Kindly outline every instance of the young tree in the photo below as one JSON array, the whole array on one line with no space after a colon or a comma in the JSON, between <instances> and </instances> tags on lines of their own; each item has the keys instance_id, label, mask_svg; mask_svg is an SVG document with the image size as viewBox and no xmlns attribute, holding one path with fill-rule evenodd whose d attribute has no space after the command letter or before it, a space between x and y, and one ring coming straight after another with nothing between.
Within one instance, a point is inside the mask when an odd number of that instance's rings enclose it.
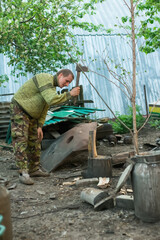
<instances>
[{"instance_id":1,"label":"young tree","mask_svg":"<svg viewBox=\"0 0 160 240\"><path fill-rule=\"evenodd\" d=\"M137 131L136 112L136 81L137 83L136 74L137 76L136 67L137 63L136 56L137 49L136 42L138 37L142 37L144 35L145 39L150 39L152 43L148 40L144 43L147 45L140 47L144 50L150 48L150 50L144 52L151 52L159 47L160 35L156 35L158 28L153 24L153 27L147 27L147 22L152 23L156 20L159 21L158 12L158 8L156 13L153 12L154 7L158 7L160 6L156 4L156 0L148 0L144 1L138 0L123 0L124 4L128 8L129 12L129 16L122 17L122 21L119 26L119 27L123 28L126 32L126 37L128 37L130 47L131 51L132 69L131 74L126 68L122 67L122 63L117 63L114 59L110 59L108 55L105 56L107 57L102 59L104 63L113 80L109 79L105 76L97 73L96 71L89 70L105 78L121 89L126 96L130 101L132 106L133 114L133 129L129 129L120 119L118 119L121 123L123 125L128 129L133 137L134 145L136 154L139 154L138 139L138 134L142 127ZM140 11L147 9L147 13L145 10L146 16L152 16L152 21L144 16L145 21L141 21L140 30L136 25L135 19L137 15L140 15ZM116 118L118 117L115 114L98 92L96 88L95 89L98 94L105 104ZM114 69L110 66L114 64ZM154 6L150 5L155 2ZM119 70L116 73L116 69ZM148 34L152 32L153 34ZM120 36L124 37L123 35ZM138 7L138 12L137 10ZM154 14L154 19L153 17Z\"/></svg>"},{"instance_id":2,"label":"young tree","mask_svg":"<svg viewBox=\"0 0 160 240\"><path fill-rule=\"evenodd\" d=\"M0 52L6 55L9 59L8 65L13 66L13 74L19 70L19 74L24 75L27 71L34 74L43 71L56 71L57 69L70 63L77 59L77 55L81 54L79 50L73 51L72 48L72 42L76 43L72 31L73 28L78 28L90 31L97 30L102 26L96 26L80 20L86 13L94 14L95 3L104 1L102 0L91 0L87 1L79 0L14 0L1 0L0 5ZM71 52L72 58L68 57L68 52ZM69 39L72 38L72 41Z\"/></svg>"}]
</instances>

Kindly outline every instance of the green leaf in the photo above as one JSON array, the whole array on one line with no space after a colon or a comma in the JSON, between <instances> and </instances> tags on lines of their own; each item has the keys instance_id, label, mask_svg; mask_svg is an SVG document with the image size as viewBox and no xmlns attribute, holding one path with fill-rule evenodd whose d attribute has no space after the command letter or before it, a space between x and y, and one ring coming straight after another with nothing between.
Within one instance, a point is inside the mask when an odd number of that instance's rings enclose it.
<instances>
[{"instance_id":1,"label":"green leaf","mask_svg":"<svg viewBox=\"0 0 160 240\"><path fill-rule=\"evenodd\" d=\"M40 0L33 1L31 0L27 1L19 0L10 1L1 0L0 23L0 53L4 54L8 57L10 66L13 66L12 74L15 74L16 70L19 70L18 76L23 75L27 72L35 74L39 72L54 72L68 64L78 60L82 53L78 47L74 36L71 30L76 27L91 32L104 28L102 25L94 25L93 23L89 23L85 21L80 21L80 19L87 14L94 14L96 8L95 4L103 1L97 0L88 0L87 2L83 0ZM69 53L71 57L69 57Z\"/></svg>"},{"instance_id":2,"label":"green leaf","mask_svg":"<svg viewBox=\"0 0 160 240\"><path fill-rule=\"evenodd\" d=\"M122 22L122 23L126 23L128 19L128 16L124 17L121 18Z\"/></svg>"}]
</instances>

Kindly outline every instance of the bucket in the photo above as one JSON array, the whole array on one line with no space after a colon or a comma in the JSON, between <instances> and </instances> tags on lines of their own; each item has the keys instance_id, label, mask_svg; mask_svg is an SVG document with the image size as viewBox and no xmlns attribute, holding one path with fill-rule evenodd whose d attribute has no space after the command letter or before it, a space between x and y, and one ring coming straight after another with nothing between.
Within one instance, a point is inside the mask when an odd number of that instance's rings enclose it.
<instances>
[{"instance_id":1,"label":"bucket","mask_svg":"<svg viewBox=\"0 0 160 240\"><path fill-rule=\"evenodd\" d=\"M4 232L2 236L0 239L7 240L12 240L12 229L11 216L10 199L9 193L7 189L4 187L0 186L0 215L4 216L3 217L3 221L2 219L1 225L4 226L6 230L4 231L3 228L4 230L3 226L1 230L2 232L2 229Z\"/></svg>"},{"instance_id":2,"label":"bucket","mask_svg":"<svg viewBox=\"0 0 160 240\"><path fill-rule=\"evenodd\" d=\"M156 222L160 220L160 185L159 187L160 181L160 151L155 151L157 152L143 153L142 155L138 155L132 158L132 159L135 163L131 175L134 199L135 215L140 219L145 222Z\"/></svg>"}]
</instances>

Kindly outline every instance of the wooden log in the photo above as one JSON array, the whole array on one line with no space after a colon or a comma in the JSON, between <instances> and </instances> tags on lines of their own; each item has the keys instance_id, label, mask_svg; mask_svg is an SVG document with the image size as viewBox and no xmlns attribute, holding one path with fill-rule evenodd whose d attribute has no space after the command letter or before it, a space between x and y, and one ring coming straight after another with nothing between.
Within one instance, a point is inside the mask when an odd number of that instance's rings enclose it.
<instances>
[{"instance_id":1,"label":"wooden log","mask_svg":"<svg viewBox=\"0 0 160 240\"><path fill-rule=\"evenodd\" d=\"M81 179L76 181L76 186L85 186L93 184L98 184L99 180L98 178L89 178L87 179Z\"/></svg>"},{"instance_id":2,"label":"wooden log","mask_svg":"<svg viewBox=\"0 0 160 240\"><path fill-rule=\"evenodd\" d=\"M124 152L116 154L111 155L112 161L112 165L116 165L121 164L126 162L126 160L134 156L135 154L135 152L133 151L129 152Z\"/></svg>"},{"instance_id":3,"label":"wooden log","mask_svg":"<svg viewBox=\"0 0 160 240\"><path fill-rule=\"evenodd\" d=\"M111 157L104 156L98 155L97 156L96 143L96 130L89 132L88 152L88 166L87 170L85 174L85 178L102 177L111 177L112 175L112 170Z\"/></svg>"},{"instance_id":4,"label":"wooden log","mask_svg":"<svg viewBox=\"0 0 160 240\"><path fill-rule=\"evenodd\" d=\"M89 157L88 160L88 166L86 176L87 178L96 177L112 177L112 164L111 157L103 156L99 155L95 158L93 158Z\"/></svg>"}]
</instances>

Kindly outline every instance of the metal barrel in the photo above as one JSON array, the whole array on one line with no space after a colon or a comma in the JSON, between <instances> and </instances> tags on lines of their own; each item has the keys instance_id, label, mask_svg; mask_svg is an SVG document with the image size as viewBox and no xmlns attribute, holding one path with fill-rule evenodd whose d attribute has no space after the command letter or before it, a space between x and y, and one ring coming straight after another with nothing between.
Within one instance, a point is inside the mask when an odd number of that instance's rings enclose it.
<instances>
[{"instance_id":1,"label":"metal barrel","mask_svg":"<svg viewBox=\"0 0 160 240\"><path fill-rule=\"evenodd\" d=\"M135 215L140 219L145 222L156 222L160 220L160 189L159 185L160 181L160 151L156 151L158 152L145 153L142 155L138 155L132 158L132 159L135 163L134 167L131 174L132 183L134 199Z\"/></svg>"}]
</instances>

